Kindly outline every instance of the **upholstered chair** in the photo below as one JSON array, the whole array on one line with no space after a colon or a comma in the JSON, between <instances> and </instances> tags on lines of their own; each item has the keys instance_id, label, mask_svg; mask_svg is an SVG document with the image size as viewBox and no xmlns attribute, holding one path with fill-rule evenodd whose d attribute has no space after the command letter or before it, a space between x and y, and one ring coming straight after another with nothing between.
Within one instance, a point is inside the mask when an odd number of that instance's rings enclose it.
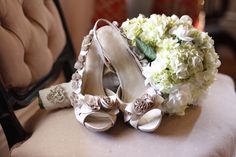
<instances>
[{"instance_id":1,"label":"upholstered chair","mask_svg":"<svg viewBox=\"0 0 236 157\"><path fill-rule=\"evenodd\" d=\"M31 132L24 129L14 113L21 112L13 110L22 108L30 104L38 104L37 100L38 90L46 87L53 83L56 80L69 81L74 68L73 67L75 60L75 54L69 35L64 18L62 10L58 1L46 0L1 0L0 3L0 60L0 122L7 139L10 148L18 142L23 141L31 136ZM29 109L28 113L35 112Z\"/></svg>"}]
</instances>

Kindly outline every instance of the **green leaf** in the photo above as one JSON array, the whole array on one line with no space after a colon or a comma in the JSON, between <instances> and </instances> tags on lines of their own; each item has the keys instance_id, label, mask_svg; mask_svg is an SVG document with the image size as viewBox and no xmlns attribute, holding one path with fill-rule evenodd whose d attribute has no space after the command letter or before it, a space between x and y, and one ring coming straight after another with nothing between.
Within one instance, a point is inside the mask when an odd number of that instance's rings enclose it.
<instances>
[{"instance_id":1,"label":"green leaf","mask_svg":"<svg viewBox=\"0 0 236 157\"><path fill-rule=\"evenodd\" d=\"M138 38L135 38L136 45L140 52L143 53L148 60L148 61L152 61L156 59L156 54L154 50L150 45L146 44Z\"/></svg>"}]
</instances>

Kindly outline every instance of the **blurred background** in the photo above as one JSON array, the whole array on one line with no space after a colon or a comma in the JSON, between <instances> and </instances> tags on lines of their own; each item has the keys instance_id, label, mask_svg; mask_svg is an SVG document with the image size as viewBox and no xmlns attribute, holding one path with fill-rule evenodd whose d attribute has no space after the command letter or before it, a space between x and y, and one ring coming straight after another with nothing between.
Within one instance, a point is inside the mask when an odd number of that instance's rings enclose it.
<instances>
[{"instance_id":1,"label":"blurred background","mask_svg":"<svg viewBox=\"0 0 236 157\"><path fill-rule=\"evenodd\" d=\"M105 18L111 21L115 20L121 23L128 18L132 18L138 16L140 13L148 16L153 13L170 15L175 14L179 16L187 14L193 18L194 26L205 31L209 32L209 35L212 36L215 41L216 50L220 56L222 64L220 68L220 72L230 75L236 82L236 11L236 0L144 0L89 0L85 1L79 0L69 0L65 1L61 0L63 4L65 11L66 17L68 21L70 29L76 50L80 50L80 45L83 35L87 34L88 30L92 27L93 23L99 18ZM89 10L85 8L92 8Z\"/></svg>"}]
</instances>

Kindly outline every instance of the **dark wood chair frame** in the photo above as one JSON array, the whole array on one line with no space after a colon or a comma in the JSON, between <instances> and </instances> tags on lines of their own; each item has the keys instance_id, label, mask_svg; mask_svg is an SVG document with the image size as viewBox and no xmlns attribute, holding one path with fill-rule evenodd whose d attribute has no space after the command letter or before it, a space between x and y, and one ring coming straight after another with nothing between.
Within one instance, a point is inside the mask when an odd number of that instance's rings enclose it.
<instances>
[{"instance_id":1,"label":"dark wood chair frame","mask_svg":"<svg viewBox=\"0 0 236 157\"><path fill-rule=\"evenodd\" d=\"M53 0L58 10L64 29L66 37L66 44L61 54L53 65L52 69L49 74L25 90L24 91L16 89L6 89L2 81L0 79L0 123L2 127L4 132L10 149L14 144L24 140L30 136L30 133L26 132L22 126L13 111L22 108L28 105L37 98L39 90L44 88L48 85L59 76L60 72L63 70L66 80L69 81L74 70L73 66L75 62L76 58L75 52L72 43L67 27L66 23L61 6L59 0Z\"/></svg>"}]
</instances>

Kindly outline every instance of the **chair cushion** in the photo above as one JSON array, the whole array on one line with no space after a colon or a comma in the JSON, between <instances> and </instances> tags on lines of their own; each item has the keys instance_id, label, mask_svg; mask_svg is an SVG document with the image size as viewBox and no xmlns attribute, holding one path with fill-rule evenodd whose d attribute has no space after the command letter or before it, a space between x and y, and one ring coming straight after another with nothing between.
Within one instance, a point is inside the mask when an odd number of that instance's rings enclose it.
<instances>
[{"instance_id":1,"label":"chair cushion","mask_svg":"<svg viewBox=\"0 0 236 157\"><path fill-rule=\"evenodd\" d=\"M11 157L53 157L76 156L90 157L95 156L112 157L120 157L121 155L138 157L151 156L172 157L177 156L190 157L232 157L235 151L236 145L236 127L235 123L236 119L236 96L233 81L227 76L219 74L216 80L209 90L204 99L200 102L198 107L192 107L187 110L186 115L181 117L177 116L164 116L163 120L159 128L153 133L144 133L134 129L124 123L120 116L115 126L107 132L103 133L95 133L88 130L76 121L72 108L59 110L51 112L44 111L33 123L34 130L31 137L11 150Z\"/></svg>"},{"instance_id":2,"label":"chair cushion","mask_svg":"<svg viewBox=\"0 0 236 157\"><path fill-rule=\"evenodd\" d=\"M0 79L3 81L7 88L12 87L26 87L32 83L37 81L48 73L51 69L53 63L57 58L62 50L65 44L65 37L60 19L58 13L52 0L0 0L0 48Z\"/></svg>"}]
</instances>

